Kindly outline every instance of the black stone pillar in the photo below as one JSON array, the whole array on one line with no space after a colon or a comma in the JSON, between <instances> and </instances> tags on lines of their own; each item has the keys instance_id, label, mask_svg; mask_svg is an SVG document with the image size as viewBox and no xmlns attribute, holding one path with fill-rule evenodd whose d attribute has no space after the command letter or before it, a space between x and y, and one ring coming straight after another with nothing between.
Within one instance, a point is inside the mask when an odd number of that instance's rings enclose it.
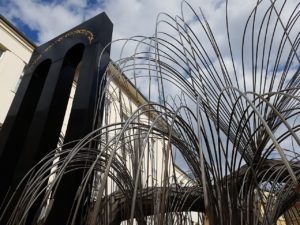
<instances>
[{"instance_id":1,"label":"black stone pillar","mask_svg":"<svg viewBox=\"0 0 300 225\"><path fill-rule=\"evenodd\" d=\"M97 44L86 47L80 67L80 74L74 98L72 109L69 120L64 143L68 143L64 148L71 148L77 143L75 142L69 143L71 141L80 139L85 136L93 130L95 108L97 99L96 98L100 87L101 77L98 73L103 73L109 60L109 54L105 53L102 57L101 62L102 67L98 70L97 66L99 63L99 55L103 49L102 45ZM55 193L53 206L45 224L67 224L68 219L74 202L77 191L82 181L85 170L76 170L63 176L56 193ZM80 215L77 215L76 224L81 224ZM80 211L84 210L84 206L81 207Z\"/></svg>"},{"instance_id":2,"label":"black stone pillar","mask_svg":"<svg viewBox=\"0 0 300 225\"><path fill-rule=\"evenodd\" d=\"M50 151L56 148L58 141L76 69L80 62L80 72L65 138L65 143L82 138L93 130L93 120L97 95L100 87L99 83L109 62L110 48L106 48L104 53L100 60L100 54L106 45L110 43L112 35L112 23L104 12L95 17L85 22L65 33L42 45L36 49L26 69L25 74L0 133L0 205L6 203L5 196L9 197L25 174ZM80 182L80 176L81 171L64 177L60 187L49 218L52 224L66 224L68 215L63 214L70 211L73 198ZM97 68L101 59L101 69ZM64 182L72 179L72 183ZM63 211L59 210L63 207Z\"/></svg>"}]
</instances>

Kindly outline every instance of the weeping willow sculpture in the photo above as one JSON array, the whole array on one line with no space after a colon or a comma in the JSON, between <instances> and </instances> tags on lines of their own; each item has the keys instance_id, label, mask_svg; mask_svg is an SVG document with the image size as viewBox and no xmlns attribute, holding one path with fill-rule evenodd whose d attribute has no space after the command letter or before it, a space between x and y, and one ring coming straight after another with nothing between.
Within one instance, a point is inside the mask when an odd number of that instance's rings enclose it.
<instances>
[{"instance_id":1,"label":"weeping willow sculpture","mask_svg":"<svg viewBox=\"0 0 300 225\"><path fill-rule=\"evenodd\" d=\"M59 147L49 154L25 177L16 193L20 193L12 215L7 215L6 210L10 205L2 206L0 215L9 217L9 224L24 224L32 206L40 199L35 223L44 224L51 210L61 178L75 170L83 170L84 174L69 217L69 224L103 224L252 224L277 224L283 216L287 224L296 224L297 210L291 209L299 199L300 166L299 161L300 133L299 104L300 98L299 50L300 38L299 34L300 16L299 3L277 0L257 1L241 31L242 36L238 38L230 30L230 12L228 2L224 2L226 11L224 31L226 39L219 40L204 13L191 7L187 2L182 2L182 15L174 18L164 13L158 16L154 37L134 37L126 40L119 60L114 62L113 71L109 70L106 79L106 91L98 99L99 110L104 105L104 114L101 127L95 123L95 130L71 148ZM114 81L117 75L125 73L128 78L141 92L135 90L136 98L147 96L144 102L136 102L120 92ZM131 56L122 55L131 43L137 43Z\"/></svg>"}]
</instances>

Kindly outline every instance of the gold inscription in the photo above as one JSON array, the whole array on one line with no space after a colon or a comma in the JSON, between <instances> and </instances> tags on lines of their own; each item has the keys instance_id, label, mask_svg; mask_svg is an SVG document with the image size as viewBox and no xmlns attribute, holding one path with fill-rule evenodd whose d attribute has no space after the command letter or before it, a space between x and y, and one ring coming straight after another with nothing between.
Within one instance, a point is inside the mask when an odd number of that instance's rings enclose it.
<instances>
[{"instance_id":1,"label":"gold inscription","mask_svg":"<svg viewBox=\"0 0 300 225\"><path fill-rule=\"evenodd\" d=\"M67 38L74 37L80 35L86 36L89 42L89 44L91 44L93 39L94 39L94 36L92 32L88 30L84 29L79 29L67 33L57 39L41 52L39 56L37 56L35 60L31 64L29 68L29 71L31 71L33 67L42 57L45 53L46 53L52 48L56 45L58 44Z\"/></svg>"}]
</instances>

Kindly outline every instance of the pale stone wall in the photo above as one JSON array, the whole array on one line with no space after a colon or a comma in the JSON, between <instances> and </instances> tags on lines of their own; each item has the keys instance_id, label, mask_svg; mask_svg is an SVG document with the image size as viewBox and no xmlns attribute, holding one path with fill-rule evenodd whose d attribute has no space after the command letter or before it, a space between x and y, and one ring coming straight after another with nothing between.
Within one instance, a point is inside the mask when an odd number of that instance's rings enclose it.
<instances>
[{"instance_id":1,"label":"pale stone wall","mask_svg":"<svg viewBox=\"0 0 300 225\"><path fill-rule=\"evenodd\" d=\"M136 170L137 165L133 165L132 156L128 151L132 151L136 152L139 151L141 162L141 170L142 174L141 181L143 186L161 186L163 177L162 175L166 164L168 171L171 171L171 156L169 155L167 160L167 156L163 153L168 144L156 136L150 135L149 141L145 141L144 134L140 136L140 141L137 141L139 133L133 130L129 130L126 135L133 135L130 139L126 138L127 145L127 154L124 154L127 166L133 177ZM106 98L105 116L103 123L106 124L112 124L120 122L126 122L136 111L142 105L147 103L147 101L126 79L123 75L113 68L112 63L108 70L109 74L108 77L109 83ZM150 119L147 115L142 113L138 120L134 120L137 122L150 125L153 122L153 118ZM168 174L171 182L172 179L172 175ZM122 155L122 152L117 152ZM147 171L147 173L143 172Z\"/></svg>"},{"instance_id":2,"label":"pale stone wall","mask_svg":"<svg viewBox=\"0 0 300 225\"><path fill-rule=\"evenodd\" d=\"M126 139L127 145L117 151L118 155L124 155L124 160L131 176L133 176L136 172L136 166L133 165L133 155L129 153L131 150L136 152L139 151L141 162L141 172L140 183L142 187L159 187L163 186L163 181L167 180L172 187L174 184L174 176L177 176L177 181L180 186L193 185L191 178L186 175L182 170L177 167L173 168L171 155L166 156L165 152L171 152L164 150L169 147L167 141L163 140L157 136L152 135L145 143L144 140L145 136L141 135L140 147L137 147L135 130L130 130L131 134L127 133L126 136L132 135L130 140ZM141 106L148 103L147 101L123 75L110 63L108 70L108 83L106 95L105 111L103 121L104 125L112 124L120 122L126 122L136 111ZM158 126L160 125L165 126L163 119L157 121L156 119L159 115L154 113L150 115L141 111L142 116L139 116L139 120L135 120L135 122L151 125L156 120ZM197 224L198 218L198 213L194 212L184 214L187 224ZM107 194L115 191L116 184L110 179L108 179L107 186ZM147 219L147 223L150 224L153 219L150 215ZM167 177L163 177L165 169L168 170ZM126 153L124 154L121 151L126 147ZM115 135L112 133L109 138L111 138Z\"/></svg>"}]
</instances>

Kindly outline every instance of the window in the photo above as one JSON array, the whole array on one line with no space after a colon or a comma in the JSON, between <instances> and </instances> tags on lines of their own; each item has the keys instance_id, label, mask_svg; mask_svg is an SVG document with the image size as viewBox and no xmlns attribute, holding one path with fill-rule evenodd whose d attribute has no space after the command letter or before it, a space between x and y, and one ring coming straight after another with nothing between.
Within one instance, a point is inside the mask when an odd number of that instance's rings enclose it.
<instances>
[{"instance_id":1,"label":"window","mask_svg":"<svg viewBox=\"0 0 300 225\"><path fill-rule=\"evenodd\" d=\"M11 91L14 93L16 93L22 80L24 73L23 71L19 78L15 86Z\"/></svg>"},{"instance_id":2,"label":"window","mask_svg":"<svg viewBox=\"0 0 300 225\"><path fill-rule=\"evenodd\" d=\"M0 46L0 60L2 56L4 52L4 51Z\"/></svg>"},{"instance_id":3,"label":"window","mask_svg":"<svg viewBox=\"0 0 300 225\"><path fill-rule=\"evenodd\" d=\"M120 118L124 121L122 122L126 122L129 118L129 116L124 112L122 112L122 118Z\"/></svg>"},{"instance_id":4,"label":"window","mask_svg":"<svg viewBox=\"0 0 300 225\"><path fill-rule=\"evenodd\" d=\"M0 61L3 56L6 50L6 49L0 42Z\"/></svg>"}]
</instances>

